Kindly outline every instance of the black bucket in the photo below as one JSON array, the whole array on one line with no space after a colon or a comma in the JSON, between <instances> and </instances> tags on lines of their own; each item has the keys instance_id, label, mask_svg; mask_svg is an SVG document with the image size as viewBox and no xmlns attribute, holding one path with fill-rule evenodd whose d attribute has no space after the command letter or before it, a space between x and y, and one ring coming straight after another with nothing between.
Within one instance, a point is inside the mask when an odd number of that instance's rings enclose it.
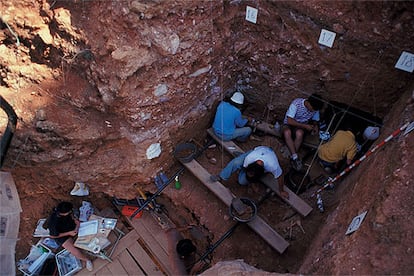
<instances>
[{"instance_id":1,"label":"black bucket","mask_svg":"<svg viewBox=\"0 0 414 276\"><path fill-rule=\"evenodd\" d=\"M244 214L242 215L238 215L234 207L233 207L231 203L229 207L230 216L234 219L240 222L245 222L243 223L249 222L252 220L253 220L257 213L257 207L255 203L251 199L242 197L240 199L243 203L249 207L250 207L250 210Z\"/></svg>"},{"instance_id":2,"label":"black bucket","mask_svg":"<svg viewBox=\"0 0 414 276\"><path fill-rule=\"evenodd\" d=\"M192 143L181 143L176 146L174 150L174 157L184 163L187 163L193 160L195 155L197 151L197 147Z\"/></svg>"},{"instance_id":3,"label":"black bucket","mask_svg":"<svg viewBox=\"0 0 414 276\"><path fill-rule=\"evenodd\" d=\"M291 169L288 173L285 178L285 185L290 189L296 194L300 194L307 190L313 183L312 182L309 175L305 176L306 172L301 171L297 171L293 169Z\"/></svg>"}]
</instances>

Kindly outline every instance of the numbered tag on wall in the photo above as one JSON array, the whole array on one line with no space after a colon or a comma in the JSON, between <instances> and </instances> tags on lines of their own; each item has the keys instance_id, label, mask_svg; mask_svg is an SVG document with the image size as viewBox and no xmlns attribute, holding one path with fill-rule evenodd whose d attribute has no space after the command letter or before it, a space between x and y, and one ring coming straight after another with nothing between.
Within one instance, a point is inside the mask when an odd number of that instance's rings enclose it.
<instances>
[{"instance_id":1,"label":"numbered tag on wall","mask_svg":"<svg viewBox=\"0 0 414 276\"><path fill-rule=\"evenodd\" d=\"M320 35L318 43L320 44L331 48L333 45L335 39L336 33L334 32L329 31L324 29L322 29Z\"/></svg>"},{"instance_id":2,"label":"numbered tag on wall","mask_svg":"<svg viewBox=\"0 0 414 276\"><path fill-rule=\"evenodd\" d=\"M255 23L257 22L257 19L258 9L248 6L246 8L246 17L245 19L250 22Z\"/></svg>"},{"instance_id":3,"label":"numbered tag on wall","mask_svg":"<svg viewBox=\"0 0 414 276\"><path fill-rule=\"evenodd\" d=\"M407 52L403 51L399 59L395 65L395 68L399 69L412 73L414 70L414 54Z\"/></svg>"},{"instance_id":4,"label":"numbered tag on wall","mask_svg":"<svg viewBox=\"0 0 414 276\"><path fill-rule=\"evenodd\" d=\"M367 213L367 211L366 211L362 213L355 217L354 217L345 234L348 235L354 232L359 228Z\"/></svg>"}]
</instances>

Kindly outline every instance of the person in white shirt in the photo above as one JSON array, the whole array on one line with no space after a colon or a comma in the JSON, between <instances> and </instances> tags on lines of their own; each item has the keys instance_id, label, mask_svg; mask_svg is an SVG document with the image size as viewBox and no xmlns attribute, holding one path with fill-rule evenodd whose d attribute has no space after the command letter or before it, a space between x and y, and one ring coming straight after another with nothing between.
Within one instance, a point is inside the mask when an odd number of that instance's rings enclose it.
<instances>
[{"instance_id":1,"label":"person in white shirt","mask_svg":"<svg viewBox=\"0 0 414 276\"><path fill-rule=\"evenodd\" d=\"M282 168L281 168L277 157L274 151L270 147L264 146L259 146L251 150L242 154L230 161L220 173L218 177L222 180L227 181L234 172L239 171L238 178L239 185L247 185L251 183L259 182L265 173L271 173L278 182L280 195L285 198L289 198L289 194L284 189L284 180Z\"/></svg>"}]
</instances>

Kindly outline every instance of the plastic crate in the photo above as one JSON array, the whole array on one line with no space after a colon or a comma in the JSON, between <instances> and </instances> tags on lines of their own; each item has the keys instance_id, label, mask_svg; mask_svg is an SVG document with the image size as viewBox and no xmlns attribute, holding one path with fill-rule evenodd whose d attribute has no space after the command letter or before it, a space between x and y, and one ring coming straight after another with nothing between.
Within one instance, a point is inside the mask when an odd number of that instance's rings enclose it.
<instances>
[{"instance_id":1,"label":"plastic crate","mask_svg":"<svg viewBox=\"0 0 414 276\"><path fill-rule=\"evenodd\" d=\"M57 253L55 257L58 270L60 276L69 276L74 274L82 269L82 266L81 261L74 256L68 251L65 249Z\"/></svg>"},{"instance_id":2,"label":"plastic crate","mask_svg":"<svg viewBox=\"0 0 414 276\"><path fill-rule=\"evenodd\" d=\"M39 273L42 267L46 260L53 257L54 255L50 249L45 246L39 241L35 246L32 246L31 250L28 256L24 259L19 262L18 267L19 271L20 271L25 275L30 275L28 276L36 275Z\"/></svg>"},{"instance_id":3,"label":"plastic crate","mask_svg":"<svg viewBox=\"0 0 414 276\"><path fill-rule=\"evenodd\" d=\"M128 217L132 216L135 211L139 209L139 207L132 206L126 205L125 204L122 208L121 212L124 216L128 216ZM142 209L134 218L140 218L142 215L142 211L143 213Z\"/></svg>"}]
</instances>

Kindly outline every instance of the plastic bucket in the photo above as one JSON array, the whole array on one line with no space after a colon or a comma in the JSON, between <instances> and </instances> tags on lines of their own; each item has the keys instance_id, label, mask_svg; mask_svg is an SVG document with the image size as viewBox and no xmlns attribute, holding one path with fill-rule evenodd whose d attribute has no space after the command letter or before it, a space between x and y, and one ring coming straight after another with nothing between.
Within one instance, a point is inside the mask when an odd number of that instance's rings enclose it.
<instances>
[{"instance_id":1,"label":"plastic bucket","mask_svg":"<svg viewBox=\"0 0 414 276\"><path fill-rule=\"evenodd\" d=\"M257 212L257 207L255 203L251 199L247 198L240 198L240 199L243 203L249 207L247 211L242 215L239 215L234 208L232 204L230 204L229 211L232 218L240 222L245 222L243 223L249 222L256 216Z\"/></svg>"},{"instance_id":2,"label":"plastic bucket","mask_svg":"<svg viewBox=\"0 0 414 276\"><path fill-rule=\"evenodd\" d=\"M176 146L174 150L174 157L184 163L187 163L193 160L195 155L197 151L197 147L194 144L190 143L181 143Z\"/></svg>"}]
</instances>

